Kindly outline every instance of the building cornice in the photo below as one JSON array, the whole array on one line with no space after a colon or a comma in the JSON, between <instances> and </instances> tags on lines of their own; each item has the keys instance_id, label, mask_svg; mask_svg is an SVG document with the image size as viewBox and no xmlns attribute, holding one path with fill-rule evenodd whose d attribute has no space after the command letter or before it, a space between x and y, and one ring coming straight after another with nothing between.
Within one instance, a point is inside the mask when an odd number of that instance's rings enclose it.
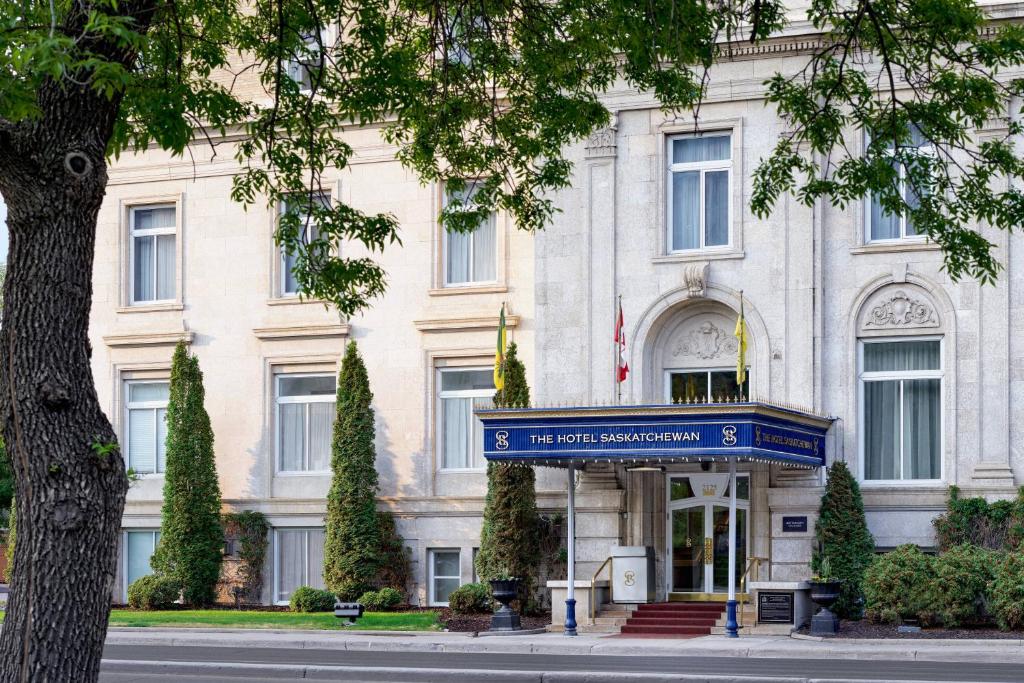
<instances>
[{"instance_id":1,"label":"building cornice","mask_svg":"<svg viewBox=\"0 0 1024 683\"><path fill-rule=\"evenodd\" d=\"M305 324L301 325L254 328L253 333L256 337L262 340L297 339L302 338L320 338L343 337L350 335L350 325L343 323L338 324L316 325Z\"/></svg>"},{"instance_id":2,"label":"building cornice","mask_svg":"<svg viewBox=\"0 0 1024 683\"><path fill-rule=\"evenodd\" d=\"M448 318L420 320L414 321L416 329L423 332L447 332L481 330L496 330L499 324L499 316L483 317ZM513 328L519 325L519 316L511 315L505 315L506 327Z\"/></svg>"}]
</instances>

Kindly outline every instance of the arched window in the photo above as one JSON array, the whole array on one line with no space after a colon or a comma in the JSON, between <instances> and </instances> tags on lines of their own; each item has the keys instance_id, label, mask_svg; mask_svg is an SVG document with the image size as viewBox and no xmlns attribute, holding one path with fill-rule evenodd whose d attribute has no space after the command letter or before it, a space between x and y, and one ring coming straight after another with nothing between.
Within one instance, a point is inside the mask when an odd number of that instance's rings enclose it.
<instances>
[{"instance_id":1,"label":"arched window","mask_svg":"<svg viewBox=\"0 0 1024 683\"><path fill-rule=\"evenodd\" d=\"M860 318L857 360L858 364L859 442L862 480L871 482L938 481L943 478L942 458L943 422L943 338L936 308L926 293L907 287L887 287L869 298Z\"/></svg>"}]
</instances>

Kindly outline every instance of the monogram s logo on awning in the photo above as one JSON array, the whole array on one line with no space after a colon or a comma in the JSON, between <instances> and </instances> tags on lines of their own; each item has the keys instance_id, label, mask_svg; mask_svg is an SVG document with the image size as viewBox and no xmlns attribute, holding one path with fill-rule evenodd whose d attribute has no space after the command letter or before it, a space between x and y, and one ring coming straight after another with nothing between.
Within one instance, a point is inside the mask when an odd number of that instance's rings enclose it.
<instances>
[{"instance_id":1,"label":"monogram s logo on awning","mask_svg":"<svg viewBox=\"0 0 1024 683\"><path fill-rule=\"evenodd\" d=\"M502 430L495 433L496 441L496 450L507 450L509 446L508 439L509 435L507 431Z\"/></svg>"},{"instance_id":2,"label":"monogram s logo on awning","mask_svg":"<svg viewBox=\"0 0 1024 683\"><path fill-rule=\"evenodd\" d=\"M723 439L722 440L723 445L728 446L734 446L737 442L736 434L737 428L732 425L727 425L722 428Z\"/></svg>"}]
</instances>

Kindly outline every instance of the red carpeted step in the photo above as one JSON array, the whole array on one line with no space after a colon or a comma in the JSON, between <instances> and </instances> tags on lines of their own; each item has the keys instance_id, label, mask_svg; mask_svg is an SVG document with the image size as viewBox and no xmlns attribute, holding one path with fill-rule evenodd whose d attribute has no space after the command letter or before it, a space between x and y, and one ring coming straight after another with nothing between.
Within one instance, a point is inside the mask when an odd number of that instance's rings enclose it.
<instances>
[{"instance_id":1,"label":"red carpeted step","mask_svg":"<svg viewBox=\"0 0 1024 683\"><path fill-rule=\"evenodd\" d=\"M716 624L717 619L711 618L681 617L666 617L660 616L655 618L645 617L633 617L627 620L626 625L633 626L688 626L710 628Z\"/></svg>"},{"instance_id":2,"label":"red carpeted step","mask_svg":"<svg viewBox=\"0 0 1024 683\"><path fill-rule=\"evenodd\" d=\"M711 630L710 627L687 626L650 626L642 625L634 626L626 624L621 629L621 634L652 634L675 635L710 635Z\"/></svg>"},{"instance_id":3,"label":"red carpeted step","mask_svg":"<svg viewBox=\"0 0 1024 683\"><path fill-rule=\"evenodd\" d=\"M642 604L637 607L637 612L660 612L712 614L718 615L725 612L725 606L720 604L710 603L656 603L654 604Z\"/></svg>"}]
</instances>

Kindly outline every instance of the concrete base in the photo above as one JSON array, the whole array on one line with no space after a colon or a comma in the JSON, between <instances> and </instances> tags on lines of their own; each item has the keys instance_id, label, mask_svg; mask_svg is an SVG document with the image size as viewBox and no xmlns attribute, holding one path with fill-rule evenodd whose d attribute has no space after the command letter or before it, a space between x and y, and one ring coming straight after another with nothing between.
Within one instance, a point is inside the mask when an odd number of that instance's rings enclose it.
<instances>
[{"instance_id":1,"label":"concrete base","mask_svg":"<svg viewBox=\"0 0 1024 683\"><path fill-rule=\"evenodd\" d=\"M585 580L576 580L574 585L576 605L576 623L581 626L591 624L591 604L596 608L608 601L609 593L609 582L605 580L598 580L595 584L596 602L592 595L590 582ZM551 591L552 619L552 626L560 630L564 627L565 617L565 600L567 599L568 581L564 580L548 581L547 586Z\"/></svg>"},{"instance_id":2,"label":"concrete base","mask_svg":"<svg viewBox=\"0 0 1024 683\"><path fill-rule=\"evenodd\" d=\"M477 633L477 637L494 636L515 636L534 635L548 632L548 628L535 628L533 629L522 629L511 631L482 631Z\"/></svg>"},{"instance_id":3,"label":"concrete base","mask_svg":"<svg viewBox=\"0 0 1024 683\"><path fill-rule=\"evenodd\" d=\"M793 622L786 624L764 624L756 623L758 627L768 627L768 631L772 631L777 627L779 633L787 633L810 623L814 607L809 594L810 588L807 581L760 581L750 583L749 588L752 598L750 603L754 610L756 620L757 608L759 601L759 593L763 592L778 593L789 593L793 595Z\"/></svg>"}]
</instances>

